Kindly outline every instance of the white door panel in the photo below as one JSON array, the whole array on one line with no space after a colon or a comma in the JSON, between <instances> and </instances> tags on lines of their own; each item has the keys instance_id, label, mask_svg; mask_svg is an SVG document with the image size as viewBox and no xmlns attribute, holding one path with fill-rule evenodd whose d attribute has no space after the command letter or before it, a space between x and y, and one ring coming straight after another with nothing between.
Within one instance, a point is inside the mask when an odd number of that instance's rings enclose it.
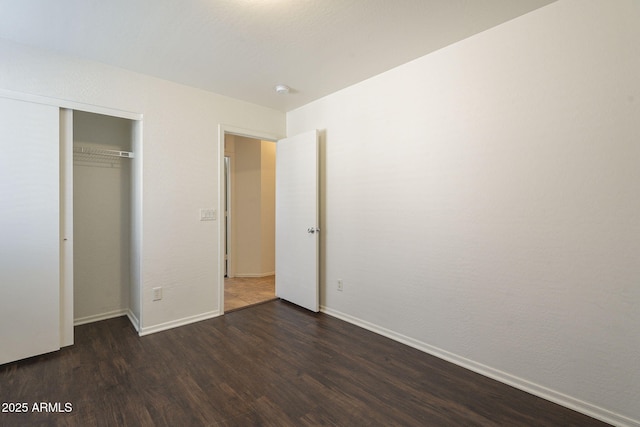
<instances>
[{"instance_id":1,"label":"white door panel","mask_svg":"<svg viewBox=\"0 0 640 427\"><path fill-rule=\"evenodd\" d=\"M0 247L0 364L60 349L60 306L59 299L60 285L59 154L59 108L52 106L0 98L0 234L1 238Z\"/></svg>"},{"instance_id":2,"label":"white door panel","mask_svg":"<svg viewBox=\"0 0 640 427\"><path fill-rule=\"evenodd\" d=\"M316 130L278 141L276 149L276 296L306 308L315 312L319 311L319 186L318 173L319 167L318 134Z\"/></svg>"}]
</instances>

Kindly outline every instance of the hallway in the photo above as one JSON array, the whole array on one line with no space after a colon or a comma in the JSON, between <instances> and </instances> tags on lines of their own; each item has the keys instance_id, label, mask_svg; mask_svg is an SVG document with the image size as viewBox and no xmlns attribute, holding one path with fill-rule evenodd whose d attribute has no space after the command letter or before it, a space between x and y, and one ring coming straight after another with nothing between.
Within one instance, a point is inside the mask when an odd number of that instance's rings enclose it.
<instances>
[{"instance_id":1,"label":"hallway","mask_svg":"<svg viewBox=\"0 0 640 427\"><path fill-rule=\"evenodd\" d=\"M275 292L275 275L263 277L247 277L225 278L224 311L228 312L253 305L276 299Z\"/></svg>"}]
</instances>

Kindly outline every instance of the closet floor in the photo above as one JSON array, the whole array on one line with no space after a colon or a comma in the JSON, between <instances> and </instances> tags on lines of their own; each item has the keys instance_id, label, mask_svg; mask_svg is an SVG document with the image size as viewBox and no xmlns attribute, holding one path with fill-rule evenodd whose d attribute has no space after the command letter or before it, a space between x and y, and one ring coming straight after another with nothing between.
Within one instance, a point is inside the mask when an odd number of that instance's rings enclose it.
<instances>
[{"instance_id":1,"label":"closet floor","mask_svg":"<svg viewBox=\"0 0 640 427\"><path fill-rule=\"evenodd\" d=\"M235 310L275 299L275 275L253 278L243 277L225 278L224 311L229 312Z\"/></svg>"}]
</instances>

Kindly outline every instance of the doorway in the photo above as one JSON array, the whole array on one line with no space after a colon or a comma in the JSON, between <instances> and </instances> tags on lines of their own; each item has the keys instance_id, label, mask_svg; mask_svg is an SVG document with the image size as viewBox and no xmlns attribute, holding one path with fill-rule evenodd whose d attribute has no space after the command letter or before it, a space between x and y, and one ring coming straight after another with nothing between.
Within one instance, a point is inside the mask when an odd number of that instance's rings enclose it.
<instances>
[{"instance_id":1,"label":"doorway","mask_svg":"<svg viewBox=\"0 0 640 427\"><path fill-rule=\"evenodd\" d=\"M226 191L224 199L225 256L224 263L225 272L224 285L225 290L224 309L230 311L275 299L275 142L239 135L227 133L225 137L224 187Z\"/></svg>"},{"instance_id":2,"label":"doorway","mask_svg":"<svg viewBox=\"0 0 640 427\"><path fill-rule=\"evenodd\" d=\"M225 155L225 136L230 135L277 142L277 161L273 173L278 172L277 191L278 195L274 205L275 216L274 235L277 246L277 264L275 269L277 276L274 295L315 312L320 310L320 241L319 237L320 167L321 139L319 130L313 130L283 139L219 124L218 143L218 169L219 173L218 188L218 208L223 211L226 194L224 169ZM219 313L224 315L225 307L224 269L226 246L225 221L219 221L218 230ZM234 251L232 234L229 267L230 274L234 274ZM237 229L237 224L230 227L230 235ZM232 225L234 221L232 213L229 217ZM232 199L231 210L235 207Z\"/></svg>"},{"instance_id":3,"label":"doorway","mask_svg":"<svg viewBox=\"0 0 640 427\"><path fill-rule=\"evenodd\" d=\"M128 317L135 329L139 330L141 318L140 280L142 133L142 121L134 117L111 115L109 111L92 112L81 110L61 109L61 143L64 177L61 181L63 220L61 227L65 243L62 252L64 264L62 278L64 290L65 324L78 325L124 315Z\"/></svg>"}]
</instances>

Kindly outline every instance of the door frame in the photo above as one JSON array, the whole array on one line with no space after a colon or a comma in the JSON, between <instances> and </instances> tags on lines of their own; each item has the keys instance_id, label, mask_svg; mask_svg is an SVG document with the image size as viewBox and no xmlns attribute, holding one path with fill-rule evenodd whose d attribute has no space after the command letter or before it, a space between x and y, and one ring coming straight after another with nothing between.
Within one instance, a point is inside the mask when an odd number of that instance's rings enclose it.
<instances>
[{"instance_id":1,"label":"door frame","mask_svg":"<svg viewBox=\"0 0 640 427\"><path fill-rule=\"evenodd\" d=\"M234 165L233 153L227 154L225 151L224 164L224 191L225 189L223 208L221 216L221 220L224 221L223 227L225 231L223 248L224 252L223 277L228 278L232 278L235 276L233 267L232 265L234 258L232 254L234 247L230 247L232 238L231 234L232 226L232 193L234 185L232 181L233 177L233 172L232 172Z\"/></svg>"},{"instance_id":2,"label":"door frame","mask_svg":"<svg viewBox=\"0 0 640 427\"><path fill-rule=\"evenodd\" d=\"M142 114L125 112L108 108L74 103L70 105L60 106L61 122L60 146L61 172L61 311L61 322L62 336L68 343L63 345L73 344L73 330L75 323L73 311L74 301L73 253L74 249L73 221L73 176L74 172L73 157L73 120L74 110L130 120L132 125L131 134L131 150L135 155L131 160L130 187L131 191L130 222L130 302L126 314L138 334L142 328L143 310L142 265L142 229L143 219L142 215L143 167L142 159L143 135L143 127Z\"/></svg>"},{"instance_id":3,"label":"door frame","mask_svg":"<svg viewBox=\"0 0 640 427\"><path fill-rule=\"evenodd\" d=\"M278 140L284 137L267 132L253 130L225 124L218 124L218 189L217 212L221 213L218 222L218 262L219 314L224 315L224 270L225 254L226 234L224 216L224 204L226 196L226 190L224 182L225 135L229 134L237 136L245 137L277 143Z\"/></svg>"}]
</instances>

